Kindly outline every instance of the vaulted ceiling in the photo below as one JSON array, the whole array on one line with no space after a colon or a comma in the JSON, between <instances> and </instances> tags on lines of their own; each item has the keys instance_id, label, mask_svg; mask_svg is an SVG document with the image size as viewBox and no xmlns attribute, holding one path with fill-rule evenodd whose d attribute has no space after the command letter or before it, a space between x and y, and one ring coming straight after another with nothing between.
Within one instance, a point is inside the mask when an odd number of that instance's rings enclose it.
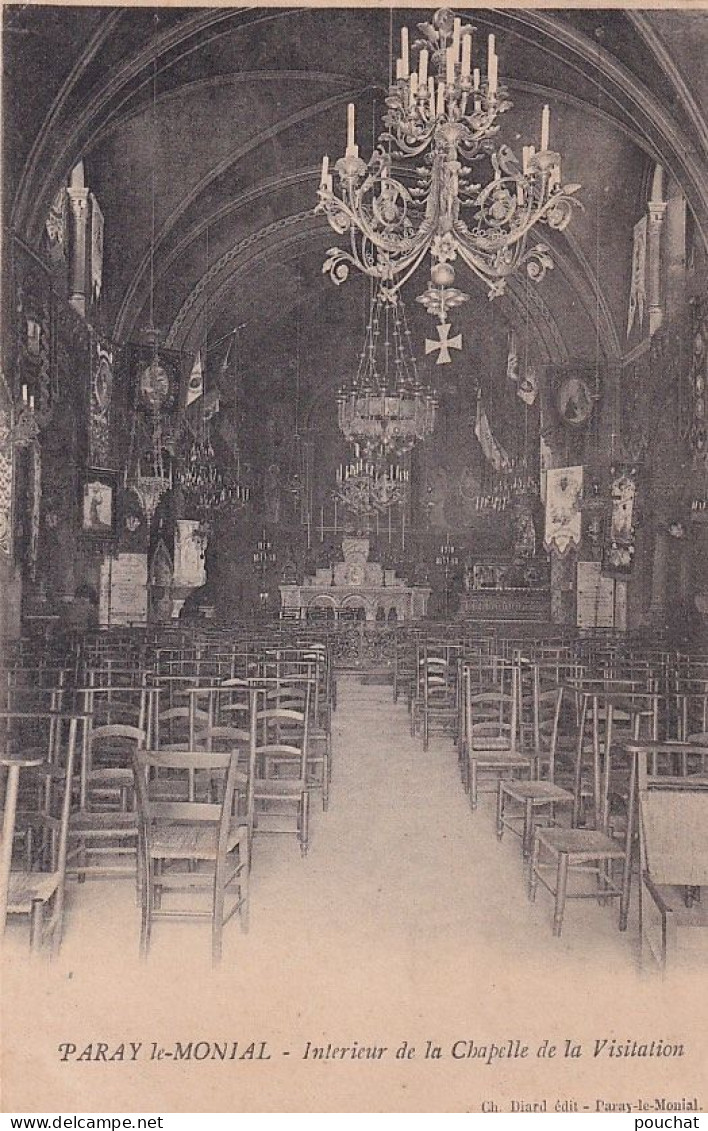
<instances>
[{"instance_id":1,"label":"vaulted ceiling","mask_svg":"<svg viewBox=\"0 0 708 1131\"><path fill-rule=\"evenodd\" d=\"M12 5L4 7L5 219L27 242L38 244L51 198L80 158L106 217L105 283L99 314L102 326L124 342L148 322L153 176L155 184L154 321L174 346L193 352L206 336L214 348L238 325L249 367L266 375L289 366L293 350L292 325L297 320L306 379L314 393L335 387L354 355L363 326L365 287L354 278L338 289L320 271L335 236L314 209L322 154L337 158L343 152L347 102L356 103L362 152L369 154L374 119L379 122L389 70L391 35L397 44L400 28L429 18L430 10L339 8L59 8ZM530 313L544 358L590 355L598 343L609 359L621 355L633 225L643 210L653 166L660 162L685 194L705 241L708 230L707 28L705 12L499 8L469 12L482 36L495 32L501 72L515 106L503 119L502 134L513 149L537 140L542 104L551 103L554 147L563 153L564 178L582 183L583 212L553 241L557 266L533 293ZM458 317L469 341L482 342L488 330L488 301L480 289ZM500 305L502 318L521 319L527 303L521 282ZM417 345L430 328L422 311L415 311Z\"/></svg>"}]
</instances>

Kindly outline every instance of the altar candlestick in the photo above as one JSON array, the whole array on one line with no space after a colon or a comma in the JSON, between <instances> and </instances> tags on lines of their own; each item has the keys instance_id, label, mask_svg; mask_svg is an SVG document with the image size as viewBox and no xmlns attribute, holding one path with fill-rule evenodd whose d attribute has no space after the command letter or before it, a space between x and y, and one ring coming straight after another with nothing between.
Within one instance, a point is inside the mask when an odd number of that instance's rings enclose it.
<instances>
[{"instance_id":1,"label":"altar candlestick","mask_svg":"<svg viewBox=\"0 0 708 1131\"><path fill-rule=\"evenodd\" d=\"M441 81L438 85L437 92L437 108L436 112L438 117L444 116L445 83Z\"/></svg>"},{"instance_id":2,"label":"altar candlestick","mask_svg":"<svg viewBox=\"0 0 708 1131\"><path fill-rule=\"evenodd\" d=\"M420 52L419 59L419 84L421 87L425 86L428 80L428 62L429 54L427 49L423 48Z\"/></svg>"},{"instance_id":3,"label":"altar candlestick","mask_svg":"<svg viewBox=\"0 0 708 1131\"><path fill-rule=\"evenodd\" d=\"M402 78L407 79L410 73L409 66L409 34L408 27L404 26L401 30L401 48Z\"/></svg>"},{"instance_id":4,"label":"altar candlestick","mask_svg":"<svg viewBox=\"0 0 708 1131\"><path fill-rule=\"evenodd\" d=\"M320 534L321 532L321 542L325 541L324 540L324 508L325 507L321 506L321 524L320 522L321 529Z\"/></svg>"},{"instance_id":5,"label":"altar candlestick","mask_svg":"<svg viewBox=\"0 0 708 1131\"><path fill-rule=\"evenodd\" d=\"M23 384L22 389L22 398L23 404L28 405L28 388L26 384Z\"/></svg>"},{"instance_id":6,"label":"altar candlestick","mask_svg":"<svg viewBox=\"0 0 708 1131\"><path fill-rule=\"evenodd\" d=\"M452 46L447 48L446 57L446 82L448 87L452 88L454 84L455 68L455 58L454 49Z\"/></svg>"},{"instance_id":7,"label":"altar candlestick","mask_svg":"<svg viewBox=\"0 0 708 1131\"><path fill-rule=\"evenodd\" d=\"M348 105L348 123L347 142L346 157L358 157L358 148L355 142L355 108L353 102Z\"/></svg>"},{"instance_id":8,"label":"altar candlestick","mask_svg":"<svg viewBox=\"0 0 708 1131\"><path fill-rule=\"evenodd\" d=\"M337 533L338 519L337 500L335 496L334 503L334 531L335 537Z\"/></svg>"},{"instance_id":9,"label":"altar candlestick","mask_svg":"<svg viewBox=\"0 0 708 1131\"><path fill-rule=\"evenodd\" d=\"M321 185L326 188L328 180L329 158L326 154L322 160Z\"/></svg>"},{"instance_id":10,"label":"altar candlestick","mask_svg":"<svg viewBox=\"0 0 708 1131\"><path fill-rule=\"evenodd\" d=\"M390 546L392 537L392 527L391 508L389 505L388 510L388 540Z\"/></svg>"},{"instance_id":11,"label":"altar candlestick","mask_svg":"<svg viewBox=\"0 0 708 1131\"><path fill-rule=\"evenodd\" d=\"M471 70L471 54L472 36L471 32L464 35L462 39L462 50L461 71L463 79L469 79Z\"/></svg>"},{"instance_id":12,"label":"altar candlestick","mask_svg":"<svg viewBox=\"0 0 708 1131\"><path fill-rule=\"evenodd\" d=\"M549 150L550 130L550 108L548 104L545 104L542 111L541 130L541 142L540 147L542 152Z\"/></svg>"},{"instance_id":13,"label":"altar candlestick","mask_svg":"<svg viewBox=\"0 0 708 1131\"><path fill-rule=\"evenodd\" d=\"M459 17L455 17L453 23L453 33L452 46L455 64L460 61L460 56L461 24L461 20Z\"/></svg>"}]
</instances>

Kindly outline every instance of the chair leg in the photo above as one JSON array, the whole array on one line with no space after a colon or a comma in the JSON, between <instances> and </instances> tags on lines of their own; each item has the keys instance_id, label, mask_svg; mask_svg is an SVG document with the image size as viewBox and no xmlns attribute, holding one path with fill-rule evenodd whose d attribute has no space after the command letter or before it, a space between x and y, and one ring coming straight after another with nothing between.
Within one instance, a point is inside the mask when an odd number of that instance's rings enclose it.
<instances>
[{"instance_id":1,"label":"chair leg","mask_svg":"<svg viewBox=\"0 0 708 1131\"><path fill-rule=\"evenodd\" d=\"M539 837L535 835L533 849L530 865L528 894L530 901L535 901L538 882L538 870L540 858L541 846Z\"/></svg>"},{"instance_id":2,"label":"chair leg","mask_svg":"<svg viewBox=\"0 0 708 1131\"><path fill-rule=\"evenodd\" d=\"M30 947L33 954L38 953L41 948L42 941L44 910L44 903L40 900L32 900L30 916Z\"/></svg>"},{"instance_id":3,"label":"chair leg","mask_svg":"<svg viewBox=\"0 0 708 1131\"><path fill-rule=\"evenodd\" d=\"M559 938L561 934L567 891L569 858L567 853L560 853L558 861L557 880L553 926L553 935Z\"/></svg>"},{"instance_id":4,"label":"chair leg","mask_svg":"<svg viewBox=\"0 0 708 1131\"><path fill-rule=\"evenodd\" d=\"M306 855L309 845L309 793L306 789L301 796L301 812L300 835L300 847L302 856Z\"/></svg>"},{"instance_id":5,"label":"chair leg","mask_svg":"<svg viewBox=\"0 0 708 1131\"><path fill-rule=\"evenodd\" d=\"M250 872L250 852L246 844L245 853L246 859L244 859L244 855L241 848L239 848L239 858L242 866L239 878L239 894L240 902L239 917L242 930L247 933L249 928L250 898L250 884L249 880Z\"/></svg>"},{"instance_id":6,"label":"chair leg","mask_svg":"<svg viewBox=\"0 0 708 1131\"><path fill-rule=\"evenodd\" d=\"M533 809L533 802L528 798L525 803L524 820L522 844L522 853L524 859L528 859L531 854L534 828Z\"/></svg>"},{"instance_id":7,"label":"chair leg","mask_svg":"<svg viewBox=\"0 0 708 1131\"><path fill-rule=\"evenodd\" d=\"M472 758L469 764L470 768L469 773L470 786L469 791L470 803L472 810L476 810L478 799L478 769L476 760Z\"/></svg>"},{"instance_id":8,"label":"chair leg","mask_svg":"<svg viewBox=\"0 0 708 1131\"><path fill-rule=\"evenodd\" d=\"M221 960L222 954L224 907L224 891L222 870L217 868L215 876L212 921L212 965L218 965Z\"/></svg>"},{"instance_id":9,"label":"chair leg","mask_svg":"<svg viewBox=\"0 0 708 1131\"><path fill-rule=\"evenodd\" d=\"M149 951L151 934L153 902L153 863L149 859L144 863L143 876L141 907L140 958L146 959Z\"/></svg>"},{"instance_id":10,"label":"chair leg","mask_svg":"<svg viewBox=\"0 0 708 1131\"><path fill-rule=\"evenodd\" d=\"M502 778L499 780L497 790L497 825L496 829L498 841L502 841L504 830L504 818L505 798Z\"/></svg>"}]
</instances>

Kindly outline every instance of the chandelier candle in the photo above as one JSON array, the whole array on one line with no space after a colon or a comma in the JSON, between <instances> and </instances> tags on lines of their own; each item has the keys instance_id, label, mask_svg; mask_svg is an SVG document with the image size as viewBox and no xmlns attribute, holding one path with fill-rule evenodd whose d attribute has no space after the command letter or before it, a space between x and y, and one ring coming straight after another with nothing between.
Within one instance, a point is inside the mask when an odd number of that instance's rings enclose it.
<instances>
[{"instance_id":1,"label":"chandelier candle","mask_svg":"<svg viewBox=\"0 0 708 1131\"><path fill-rule=\"evenodd\" d=\"M513 107L500 77L495 34L487 36L486 73L473 64L473 27L445 8L417 27L422 37L411 46L408 28L401 30L401 52L387 96L382 130L368 162L360 158L355 138L355 108L347 106L347 149L334 165L335 178L323 162L316 211L324 213L334 232L347 239L347 249L332 247L322 268L337 285L345 282L352 267L377 281L384 294L392 299L427 260L431 278L417 300L443 325L449 325L449 312L469 299L468 292L456 286L456 262L464 264L494 298L504 294L508 279L522 266L533 281L540 281L554 264L548 244L528 241L532 230L542 225L560 232L570 223L580 184L561 184L560 154L550 152L550 107L542 107L541 152L524 145L520 163L510 146L498 139L500 116ZM395 177L393 161L413 161L410 180ZM478 183L486 166L486 183Z\"/></svg>"}]
</instances>

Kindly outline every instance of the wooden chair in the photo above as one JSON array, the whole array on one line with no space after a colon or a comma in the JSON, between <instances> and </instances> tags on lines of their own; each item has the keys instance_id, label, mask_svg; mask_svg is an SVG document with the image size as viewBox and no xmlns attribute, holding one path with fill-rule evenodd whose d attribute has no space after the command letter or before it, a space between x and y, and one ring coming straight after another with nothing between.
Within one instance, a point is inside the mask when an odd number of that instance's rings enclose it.
<instances>
[{"instance_id":1,"label":"wooden chair","mask_svg":"<svg viewBox=\"0 0 708 1131\"><path fill-rule=\"evenodd\" d=\"M667 744L662 750L656 743L644 748L635 744L633 752L638 761L638 792L640 859L640 943L643 956L647 954L665 971L670 954L675 951L680 927L706 925L705 914L697 915L693 904L700 889L708 884L708 776L706 763L707 747L687 741L679 752L674 744ZM669 771L678 758L680 768L686 771L691 763L695 773L657 773L659 758L667 755Z\"/></svg>"},{"instance_id":2,"label":"wooden chair","mask_svg":"<svg viewBox=\"0 0 708 1131\"><path fill-rule=\"evenodd\" d=\"M623 838L617 839L610 834L610 814L609 803L613 756L613 712L616 705L633 719L631 727L636 738L646 708L643 702L633 708L626 696L617 696L595 688L583 694L582 718L577 749L578 765L584 752L583 731L590 712L592 723L595 754L594 776L597 780L595 809L596 823L595 828L536 828L530 869L529 898L534 901L539 882L554 896L553 934L560 937L567 899L593 899L604 903L610 898L618 898L620 906L619 923L620 930L626 930L629 901L632 840L632 826L629 820ZM596 882L593 890L567 890L570 871L578 875L593 876ZM617 863L621 864L621 879L617 879L614 873Z\"/></svg>"},{"instance_id":3,"label":"wooden chair","mask_svg":"<svg viewBox=\"0 0 708 1131\"><path fill-rule=\"evenodd\" d=\"M134 799L134 784L132 763L134 752L147 746L147 730L125 724L112 724L90 728L88 744L83 753L79 776L79 803L72 813L70 824L70 851L67 871L82 883L89 876L136 875L138 825Z\"/></svg>"},{"instance_id":4,"label":"wooden chair","mask_svg":"<svg viewBox=\"0 0 708 1131\"><path fill-rule=\"evenodd\" d=\"M307 853L309 845L308 723L309 709L309 688L308 684L303 712L276 707L257 710L251 724L252 760L255 768L254 789L254 828L257 833L297 834L302 856ZM284 816L290 818L291 824L281 823Z\"/></svg>"},{"instance_id":5,"label":"wooden chair","mask_svg":"<svg viewBox=\"0 0 708 1131\"><path fill-rule=\"evenodd\" d=\"M415 688L411 709L411 733L415 736L422 727L423 749L427 751L431 730L436 727L452 731L456 740L459 716L457 674L459 648L445 644L439 645L424 643L418 648Z\"/></svg>"},{"instance_id":6,"label":"wooden chair","mask_svg":"<svg viewBox=\"0 0 708 1131\"><path fill-rule=\"evenodd\" d=\"M465 703L465 743L466 779L469 789L470 804L473 811L477 808L483 773L492 778L491 786L483 792L496 792L498 779L521 773L531 776L532 759L519 750L517 669L507 661L502 661L499 670L500 683L497 689L472 693L471 674L467 670L464 689Z\"/></svg>"},{"instance_id":7,"label":"wooden chair","mask_svg":"<svg viewBox=\"0 0 708 1131\"><path fill-rule=\"evenodd\" d=\"M574 793L555 784L555 759L559 736L563 695L561 690L541 692L538 668L534 665L533 676L533 780L499 779L497 802L497 836L500 841L506 828L521 836L523 857L528 858L531 854L534 830L539 821L554 824L557 806L573 808ZM516 808L510 812L506 807L510 801ZM540 773L546 773L541 780Z\"/></svg>"},{"instance_id":8,"label":"wooden chair","mask_svg":"<svg viewBox=\"0 0 708 1131\"><path fill-rule=\"evenodd\" d=\"M39 793L45 801L36 816L35 825L41 826L47 835L41 854L23 869L10 870L15 819L19 769L28 758L21 750L9 751L0 760L9 770L3 826L2 925L4 929L6 915L28 915L30 922L30 946L37 951L46 940L50 942L52 956L58 953L62 939L65 893L65 880L73 775L78 739L79 715L64 718L68 726L65 752L56 751L53 762L39 762L35 753L28 763L42 779L45 787ZM44 915L49 910L48 921Z\"/></svg>"},{"instance_id":9,"label":"wooden chair","mask_svg":"<svg viewBox=\"0 0 708 1131\"><path fill-rule=\"evenodd\" d=\"M139 818L139 846L143 872L140 950L144 958L149 952L154 921L159 918L208 918L212 925L212 961L217 964L221 958L224 926L235 913L239 913L242 927L247 930L249 868L250 864L248 827L235 812L235 796L237 785L249 790L249 772L245 776L238 768L238 749L230 752L186 751L136 751L133 758L134 776ZM202 800L163 799L160 792L163 774L183 775L188 783L202 775L207 775L209 785ZM167 893L196 893L209 897L209 907L183 906L163 907L163 899ZM210 801L211 782L217 773L224 778L220 801Z\"/></svg>"}]
</instances>

